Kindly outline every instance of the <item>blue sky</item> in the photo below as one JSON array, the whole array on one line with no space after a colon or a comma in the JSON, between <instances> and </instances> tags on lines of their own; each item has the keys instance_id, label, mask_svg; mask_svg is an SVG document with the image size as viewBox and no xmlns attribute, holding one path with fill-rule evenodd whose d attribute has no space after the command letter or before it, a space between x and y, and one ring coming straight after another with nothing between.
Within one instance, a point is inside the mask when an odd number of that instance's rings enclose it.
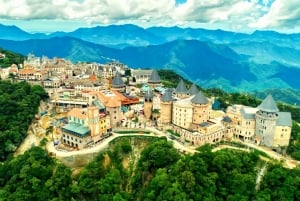
<instances>
[{"instance_id":1,"label":"blue sky","mask_svg":"<svg viewBox=\"0 0 300 201\"><path fill-rule=\"evenodd\" d=\"M255 30L273 30L281 32L300 32L300 0L9 0L0 0L0 23L7 25L15 25L29 32L39 32L72 31L80 27L104 26L111 24L126 24L131 23L142 27L159 26L167 26L198 27L212 29L221 29L242 32L251 32Z\"/></svg>"}]
</instances>

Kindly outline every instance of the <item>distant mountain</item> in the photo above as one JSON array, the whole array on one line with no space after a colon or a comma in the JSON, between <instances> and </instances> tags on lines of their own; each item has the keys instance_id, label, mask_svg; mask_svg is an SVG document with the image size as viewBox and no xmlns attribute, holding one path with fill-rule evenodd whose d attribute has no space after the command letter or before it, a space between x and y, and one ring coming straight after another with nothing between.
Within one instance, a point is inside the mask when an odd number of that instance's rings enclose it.
<instances>
[{"instance_id":1,"label":"distant mountain","mask_svg":"<svg viewBox=\"0 0 300 201\"><path fill-rule=\"evenodd\" d=\"M145 46L153 44L160 44L166 42L163 38L155 35L151 33L140 27L130 24L125 25L118 25L100 26L89 28L80 28L72 32L67 33L65 32L57 32L49 35L49 37L58 37L56 36L63 37L68 36L81 39L86 41L113 47L117 47L119 48L129 46Z\"/></svg>"},{"instance_id":2,"label":"distant mountain","mask_svg":"<svg viewBox=\"0 0 300 201\"><path fill-rule=\"evenodd\" d=\"M300 89L300 68L290 67L277 62L272 62L269 64L259 64L250 61L247 56L238 54L226 45L215 44L210 42L203 42L196 40L179 40L173 41L159 45L152 45L140 47L128 47L121 49L110 48L105 46L84 41L76 38L68 37L56 37L48 39L35 39L23 41L18 41L0 40L0 47L24 54L33 53L38 56L59 57L70 59L74 62L80 61L97 62L104 63L115 59L134 68L160 68L171 69L185 77L204 87L218 87L227 91L262 91L271 88L287 88Z\"/></svg>"},{"instance_id":3,"label":"distant mountain","mask_svg":"<svg viewBox=\"0 0 300 201\"><path fill-rule=\"evenodd\" d=\"M0 39L10 40L14 40L18 41L30 39L39 38L45 38L46 36L46 35L41 33L33 34L28 33L21 29L15 26L8 26L0 24Z\"/></svg>"}]
</instances>

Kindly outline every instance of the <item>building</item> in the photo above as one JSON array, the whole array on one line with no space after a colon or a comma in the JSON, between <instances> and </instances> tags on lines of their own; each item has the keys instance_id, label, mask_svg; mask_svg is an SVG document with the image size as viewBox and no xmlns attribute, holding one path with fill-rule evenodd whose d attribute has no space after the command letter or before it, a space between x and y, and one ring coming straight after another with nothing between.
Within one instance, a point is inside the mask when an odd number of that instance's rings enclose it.
<instances>
[{"instance_id":1,"label":"building","mask_svg":"<svg viewBox=\"0 0 300 201\"><path fill-rule=\"evenodd\" d=\"M126 86L124 82L121 77L121 75L117 72L115 76L112 80L112 82L111 89L114 90L121 92L125 92L125 88Z\"/></svg>"},{"instance_id":2,"label":"building","mask_svg":"<svg viewBox=\"0 0 300 201\"><path fill-rule=\"evenodd\" d=\"M152 72L149 79L148 80L148 85L154 89L157 87L160 87L161 85L161 81L160 76L159 76L157 71L156 70L152 70Z\"/></svg>"},{"instance_id":3,"label":"building","mask_svg":"<svg viewBox=\"0 0 300 201\"><path fill-rule=\"evenodd\" d=\"M152 70L137 69L133 69L132 71L131 69L132 84L144 84L148 83L148 81L152 73Z\"/></svg>"},{"instance_id":4,"label":"building","mask_svg":"<svg viewBox=\"0 0 300 201\"><path fill-rule=\"evenodd\" d=\"M290 112L280 112L272 96L268 95L257 108L258 110L255 115L256 121L255 132L256 138L255 140L260 144L269 147L276 148L282 146L288 146L291 133L292 121Z\"/></svg>"},{"instance_id":5,"label":"building","mask_svg":"<svg viewBox=\"0 0 300 201\"><path fill-rule=\"evenodd\" d=\"M227 115L228 121L232 121L233 127L234 127L233 132L233 137L246 141L252 141L254 140L255 132L255 115L258 109L246 106L240 105L232 105L234 106L229 106L226 111Z\"/></svg>"},{"instance_id":6,"label":"building","mask_svg":"<svg viewBox=\"0 0 300 201\"><path fill-rule=\"evenodd\" d=\"M68 123L62 129L62 142L67 145L75 148L80 149L91 146L100 142L111 132L110 119L106 114L100 113L98 107L93 106L86 109L82 109L74 108L68 113Z\"/></svg>"}]
</instances>

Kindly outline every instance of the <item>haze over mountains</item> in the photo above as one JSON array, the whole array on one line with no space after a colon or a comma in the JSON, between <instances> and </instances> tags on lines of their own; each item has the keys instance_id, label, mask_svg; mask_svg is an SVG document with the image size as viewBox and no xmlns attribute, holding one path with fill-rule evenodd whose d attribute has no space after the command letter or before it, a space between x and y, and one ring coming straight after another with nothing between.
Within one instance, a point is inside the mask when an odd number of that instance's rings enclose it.
<instances>
[{"instance_id":1,"label":"haze over mountains","mask_svg":"<svg viewBox=\"0 0 300 201\"><path fill-rule=\"evenodd\" d=\"M134 68L165 68L172 69L178 73L204 87L219 87L228 91L261 91L276 88L288 88L297 91L300 87L300 67L300 34L284 34L268 31L257 31L251 34L237 33L218 30L212 30L172 27L153 27L146 29L133 25L117 25L89 28L81 28L71 32L57 32L50 34L30 34L14 26L8 26L0 25L0 47L26 55L31 52L38 56L45 55L49 57L63 57L74 61L99 62L103 63L115 59Z\"/></svg>"}]
</instances>

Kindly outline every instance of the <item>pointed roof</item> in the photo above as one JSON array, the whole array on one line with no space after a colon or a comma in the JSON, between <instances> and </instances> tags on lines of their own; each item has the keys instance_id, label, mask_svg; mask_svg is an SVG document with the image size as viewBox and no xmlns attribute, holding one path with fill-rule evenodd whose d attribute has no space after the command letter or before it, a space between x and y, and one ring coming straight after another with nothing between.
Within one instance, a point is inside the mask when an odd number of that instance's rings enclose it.
<instances>
[{"instance_id":1,"label":"pointed roof","mask_svg":"<svg viewBox=\"0 0 300 201\"><path fill-rule=\"evenodd\" d=\"M152 72L148 81L148 83L161 83L161 81L160 76L159 76L157 71L156 70L152 70Z\"/></svg>"},{"instance_id":2,"label":"pointed roof","mask_svg":"<svg viewBox=\"0 0 300 201\"><path fill-rule=\"evenodd\" d=\"M271 94L269 94L262 102L257 108L260 110L267 112L277 112L280 110L277 107L277 106Z\"/></svg>"},{"instance_id":3,"label":"pointed roof","mask_svg":"<svg viewBox=\"0 0 300 201\"><path fill-rule=\"evenodd\" d=\"M175 91L177 94L184 94L188 92L185 85L184 81L181 79L176 88Z\"/></svg>"},{"instance_id":4,"label":"pointed roof","mask_svg":"<svg viewBox=\"0 0 300 201\"><path fill-rule=\"evenodd\" d=\"M194 96L191 100L192 103L197 104L205 104L209 103L209 101L200 90L197 95Z\"/></svg>"},{"instance_id":5,"label":"pointed roof","mask_svg":"<svg viewBox=\"0 0 300 201\"><path fill-rule=\"evenodd\" d=\"M148 99L146 98L153 98L153 94L151 89L149 89L149 90L145 92L144 97L144 98Z\"/></svg>"},{"instance_id":6,"label":"pointed roof","mask_svg":"<svg viewBox=\"0 0 300 201\"><path fill-rule=\"evenodd\" d=\"M198 94L199 91L196 85L194 83L190 88L188 92L190 95L194 95Z\"/></svg>"},{"instance_id":7,"label":"pointed roof","mask_svg":"<svg viewBox=\"0 0 300 201\"><path fill-rule=\"evenodd\" d=\"M115 76L112 81L112 86L115 87L120 87L125 86L125 85L119 73L117 72Z\"/></svg>"},{"instance_id":8,"label":"pointed roof","mask_svg":"<svg viewBox=\"0 0 300 201\"><path fill-rule=\"evenodd\" d=\"M164 102L169 102L174 100L172 96L172 90L169 89L168 88L162 96L161 101Z\"/></svg>"}]
</instances>

